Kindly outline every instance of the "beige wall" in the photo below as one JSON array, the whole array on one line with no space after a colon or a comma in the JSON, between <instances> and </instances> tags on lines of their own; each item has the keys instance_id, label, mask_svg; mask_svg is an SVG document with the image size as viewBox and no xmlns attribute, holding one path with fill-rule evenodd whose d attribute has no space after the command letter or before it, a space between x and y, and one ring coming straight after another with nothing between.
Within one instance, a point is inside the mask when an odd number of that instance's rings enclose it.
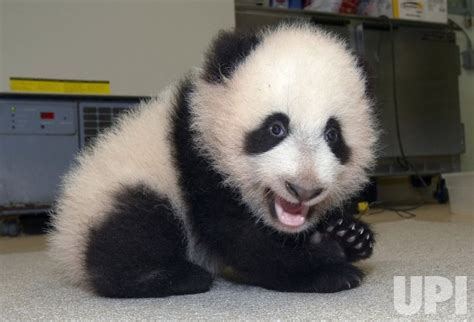
<instances>
[{"instance_id":1,"label":"beige wall","mask_svg":"<svg viewBox=\"0 0 474 322\"><path fill-rule=\"evenodd\" d=\"M44 0L40 1L24 0L4 0L0 27L3 23L3 43L0 37L0 53L4 53L0 61L1 90L8 90L8 79L13 76L55 78L111 80L112 94L147 95L155 93L173 81L179 78L192 67L199 64L204 50L218 30L234 26L234 0L150 0L146 1L130 0Z\"/></svg>"},{"instance_id":2,"label":"beige wall","mask_svg":"<svg viewBox=\"0 0 474 322\"><path fill-rule=\"evenodd\" d=\"M466 153L461 156L461 163L462 171L474 171L474 70L468 71L463 68L459 80L459 89L460 95L461 115L462 121L465 125L466 147ZM460 31L457 34L457 40L462 52L466 47L466 40L464 35ZM463 25L463 20L461 16L452 15L449 17L458 23L458 24ZM474 28L470 28L466 30L474 42Z\"/></svg>"}]
</instances>

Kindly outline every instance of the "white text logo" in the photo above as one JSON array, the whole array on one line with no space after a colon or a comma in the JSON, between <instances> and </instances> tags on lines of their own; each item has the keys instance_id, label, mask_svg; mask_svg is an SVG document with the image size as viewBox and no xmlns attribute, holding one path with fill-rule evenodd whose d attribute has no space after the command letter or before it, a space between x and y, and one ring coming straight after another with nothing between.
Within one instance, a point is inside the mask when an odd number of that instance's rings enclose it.
<instances>
[{"instance_id":1,"label":"white text logo","mask_svg":"<svg viewBox=\"0 0 474 322\"><path fill-rule=\"evenodd\" d=\"M394 307L397 312L404 315L412 315L420 311L424 303L424 314L435 314L437 310L437 304L448 301L454 297L454 303L445 303L442 305L453 305L456 316L457 315L467 314L467 276L456 276L454 282L447 278L439 276L411 276L409 279L409 285L407 285L407 278L404 276L394 276Z\"/></svg>"}]
</instances>

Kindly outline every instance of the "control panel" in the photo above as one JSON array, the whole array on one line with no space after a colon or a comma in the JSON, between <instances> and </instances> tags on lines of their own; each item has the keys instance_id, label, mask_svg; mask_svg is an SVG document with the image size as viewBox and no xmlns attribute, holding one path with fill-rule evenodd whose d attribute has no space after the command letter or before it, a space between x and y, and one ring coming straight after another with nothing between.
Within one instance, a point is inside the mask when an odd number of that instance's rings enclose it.
<instances>
[{"instance_id":1,"label":"control panel","mask_svg":"<svg viewBox=\"0 0 474 322\"><path fill-rule=\"evenodd\" d=\"M0 101L0 134L9 134L13 135L17 134L52 135L71 135L76 133L77 125L76 116L77 104L72 102L54 102L48 101L42 102L20 101L16 100L8 101Z\"/></svg>"}]
</instances>

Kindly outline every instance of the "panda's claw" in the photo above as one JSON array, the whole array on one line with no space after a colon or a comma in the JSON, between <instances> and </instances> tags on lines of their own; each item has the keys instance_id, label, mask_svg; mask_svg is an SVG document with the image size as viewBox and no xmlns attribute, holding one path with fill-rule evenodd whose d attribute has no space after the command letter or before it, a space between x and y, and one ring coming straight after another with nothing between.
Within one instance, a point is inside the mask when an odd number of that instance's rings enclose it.
<instances>
[{"instance_id":1,"label":"panda's claw","mask_svg":"<svg viewBox=\"0 0 474 322\"><path fill-rule=\"evenodd\" d=\"M346 233L348 231L344 230L341 230L336 233L336 235L340 236L338 237L343 237Z\"/></svg>"},{"instance_id":2,"label":"panda's claw","mask_svg":"<svg viewBox=\"0 0 474 322\"><path fill-rule=\"evenodd\" d=\"M338 218L336 217L328 222L328 226L325 230L330 238L333 238L339 242L345 253L347 260L351 261L355 261L367 258L371 256L373 251L374 235L369 226L355 218Z\"/></svg>"},{"instance_id":3,"label":"panda's claw","mask_svg":"<svg viewBox=\"0 0 474 322\"><path fill-rule=\"evenodd\" d=\"M354 235L352 236L348 238L347 237L347 242L352 243L356 238L356 236Z\"/></svg>"}]
</instances>

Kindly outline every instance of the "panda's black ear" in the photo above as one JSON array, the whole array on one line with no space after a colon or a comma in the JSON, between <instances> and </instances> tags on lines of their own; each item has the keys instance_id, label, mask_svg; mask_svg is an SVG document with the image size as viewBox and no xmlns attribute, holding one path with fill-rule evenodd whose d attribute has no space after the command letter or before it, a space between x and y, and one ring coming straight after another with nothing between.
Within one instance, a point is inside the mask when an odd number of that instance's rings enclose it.
<instances>
[{"instance_id":1,"label":"panda's black ear","mask_svg":"<svg viewBox=\"0 0 474 322\"><path fill-rule=\"evenodd\" d=\"M260 42L259 36L254 32L230 31L221 31L210 46L205 58L203 78L210 83L223 83L225 78L230 78L232 75L235 69L251 52Z\"/></svg>"}]
</instances>

